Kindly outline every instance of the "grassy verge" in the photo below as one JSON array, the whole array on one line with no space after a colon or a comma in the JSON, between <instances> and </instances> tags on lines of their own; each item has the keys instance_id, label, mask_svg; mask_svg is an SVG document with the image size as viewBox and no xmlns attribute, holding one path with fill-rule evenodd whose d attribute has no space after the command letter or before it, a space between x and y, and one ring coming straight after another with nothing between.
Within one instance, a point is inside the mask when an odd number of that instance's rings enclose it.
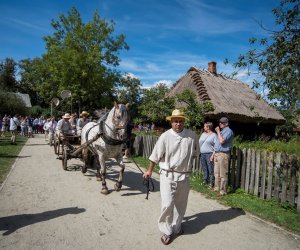
<instances>
[{"instance_id":1,"label":"grassy verge","mask_svg":"<svg viewBox=\"0 0 300 250\"><path fill-rule=\"evenodd\" d=\"M10 134L6 132L5 137L0 137L0 185L4 181L12 166L15 160L28 138L19 136L18 135L16 139L17 145L11 145L10 142Z\"/></svg>"},{"instance_id":2,"label":"grassy verge","mask_svg":"<svg viewBox=\"0 0 300 250\"><path fill-rule=\"evenodd\" d=\"M256 196L245 193L244 191L240 189L234 191L229 189L228 195L224 196L218 196L215 192L211 190L206 186L201 184L201 175L194 174L190 180L191 186L192 189L201 193L204 194L206 198L214 199L223 204L230 207L242 209L262 219L266 220L275 224L287 230L296 234L300 235L300 213L297 213L296 209L288 204L281 204L273 200L268 201L260 199ZM134 157L134 160L142 167L147 168L148 164L148 160L141 157ZM158 168L156 165L155 171L158 172Z\"/></svg>"}]
</instances>

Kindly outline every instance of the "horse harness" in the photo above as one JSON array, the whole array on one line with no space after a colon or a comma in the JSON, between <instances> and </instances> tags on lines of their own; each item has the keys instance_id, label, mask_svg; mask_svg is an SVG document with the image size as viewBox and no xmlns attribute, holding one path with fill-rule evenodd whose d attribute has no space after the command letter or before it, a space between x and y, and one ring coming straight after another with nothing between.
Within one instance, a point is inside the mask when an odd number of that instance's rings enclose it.
<instances>
[{"instance_id":1,"label":"horse harness","mask_svg":"<svg viewBox=\"0 0 300 250\"><path fill-rule=\"evenodd\" d=\"M92 128L99 126L99 131L95 137L93 137L98 139L100 136L106 144L111 145L120 145L126 142L126 139L122 140L115 139L107 135L107 134L105 131L105 120L107 119L109 112L108 112L102 116L98 122L98 123L93 126L87 130L86 135L86 141L88 141L88 135ZM91 152L95 155L97 154L95 147L92 145L94 144L90 144L88 147ZM116 127L117 131L118 129L122 129L125 127L123 126L116 126L113 118L113 122ZM115 117L115 113L114 111L114 115Z\"/></svg>"}]
</instances>

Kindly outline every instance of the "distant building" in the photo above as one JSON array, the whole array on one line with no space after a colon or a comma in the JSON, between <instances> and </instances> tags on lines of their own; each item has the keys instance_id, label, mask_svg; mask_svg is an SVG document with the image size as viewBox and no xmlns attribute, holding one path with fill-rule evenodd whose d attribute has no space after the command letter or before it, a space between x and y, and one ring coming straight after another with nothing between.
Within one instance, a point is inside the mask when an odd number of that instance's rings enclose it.
<instances>
[{"instance_id":1,"label":"distant building","mask_svg":"<svg viewBox=\"0 0 300 250\"><path fill-rule=\"evenodd\" d=\"M177 81L171 89L168 95L172 96L185 90L188 89L195 93L199 102L210 101L214 106L214 111L206 113L206 121L213 121L216 126L219 119L223 116L229 117L230 125L236 134L251 135L251 136L263 134L268 135L274 135L276 125L283 124L285 121L284 117L264 100L257 95L248 85L238 80L227 77L221 74L217 74L216 62L210 62L208 65L208 70L202 70L192 67L188 70L186 74Z\"/></svg>"}]
</instances>

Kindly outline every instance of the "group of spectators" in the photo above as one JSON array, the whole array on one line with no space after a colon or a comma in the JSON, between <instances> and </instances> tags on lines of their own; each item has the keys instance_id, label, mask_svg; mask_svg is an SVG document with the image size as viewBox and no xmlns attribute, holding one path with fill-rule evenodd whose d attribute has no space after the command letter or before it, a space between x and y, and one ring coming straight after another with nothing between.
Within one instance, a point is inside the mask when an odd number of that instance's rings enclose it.
<instances>
[{"instance_id":1,"label":"group of spectators","mask_svg":"<svg viewBox=\"0 0 300 250\"><path fill-rule=\"evenodd\" d=\"M79 120L76 113L69 114L65 114L58 122L54 116L42 116L36 117L15 115L13 116L5 114L4 116L0 116L0 125L1 137L5 137L6 132L11 132L11 144L16 144L16 135L32 137L36 134L45 134L45 139L48 140L49 135L52 136L57 131L65 133L65 132L80 135L83 126L89 121L88 117L89 113L84 110L80 115Z\"/></svg>"},{"instance_id":2,"label":"group of spectators","mask_svg":"<svg viewBox=\"0 0 300 250\"><path fill-rule=\"evenodd\" d=\"M149 123L145 124L140 124L142 123L138 124L137 129L139 131L143 131L147 132L154 131L155 129L155 125L154 123L150 124Z\"/></svg>"}]
</instances>

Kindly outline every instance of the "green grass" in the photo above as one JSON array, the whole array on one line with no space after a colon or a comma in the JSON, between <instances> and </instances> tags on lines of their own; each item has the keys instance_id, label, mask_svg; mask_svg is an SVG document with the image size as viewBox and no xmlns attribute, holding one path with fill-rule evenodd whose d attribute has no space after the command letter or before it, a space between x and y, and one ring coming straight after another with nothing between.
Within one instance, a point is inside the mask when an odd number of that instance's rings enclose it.
<instances>
[{"instance_id":1,"label":"green grass","mask_svg":"<svg viewBox=\"0 0 300 250\"><path fill-rule=\"evenodd\" d=\"M271 152L284 152L290 155L294 154L300 157L300 135L296 135L291 138L291 139L287 141L279 140L264 140L246 141L242 141L240 137L238 137L238 136L234 138L234 146L236 146L240 148L254 148L260 150L265 150Z\"/></svg>"},{"instance_id":2,"label":"green grass","mask_svg":"<svg viewBox=\"0 0 300 250\"><path fill-rule=\"evenodd\" d=\"M205 195L205 197L210 199L214 199L223 204L230 207L242 209L262 219L266 220L275 224L287 230L296 234L300 235L300 213L297 213L296 208L286 203L282 204L273 200L267 201L246 193L242 189L234 190L228 190L228 194L225 196L220 196L215 192L207 188L209 187L200 183L202 182L201 174L194 174L190 179L191 188ZM134 157L134 160L142 167L147 168L149 161L141 157ZM158 166L156 166L154 171L158 173Z\"/></svg>"},{"instance_id":3,"label":"green grass","mask_svg":"<svg viewBox=\"0 0 300 250\"><path fill-rule=\"evenodd\" d=\"M6 133L5 135L7 136L3 137L0 137L0 184L4 181L12 166L15 161L15 160L28 138L25 137L17 136L16 141L17 145L11 145L10 142L10 133Z\"/></svg>"}]
</instances>

